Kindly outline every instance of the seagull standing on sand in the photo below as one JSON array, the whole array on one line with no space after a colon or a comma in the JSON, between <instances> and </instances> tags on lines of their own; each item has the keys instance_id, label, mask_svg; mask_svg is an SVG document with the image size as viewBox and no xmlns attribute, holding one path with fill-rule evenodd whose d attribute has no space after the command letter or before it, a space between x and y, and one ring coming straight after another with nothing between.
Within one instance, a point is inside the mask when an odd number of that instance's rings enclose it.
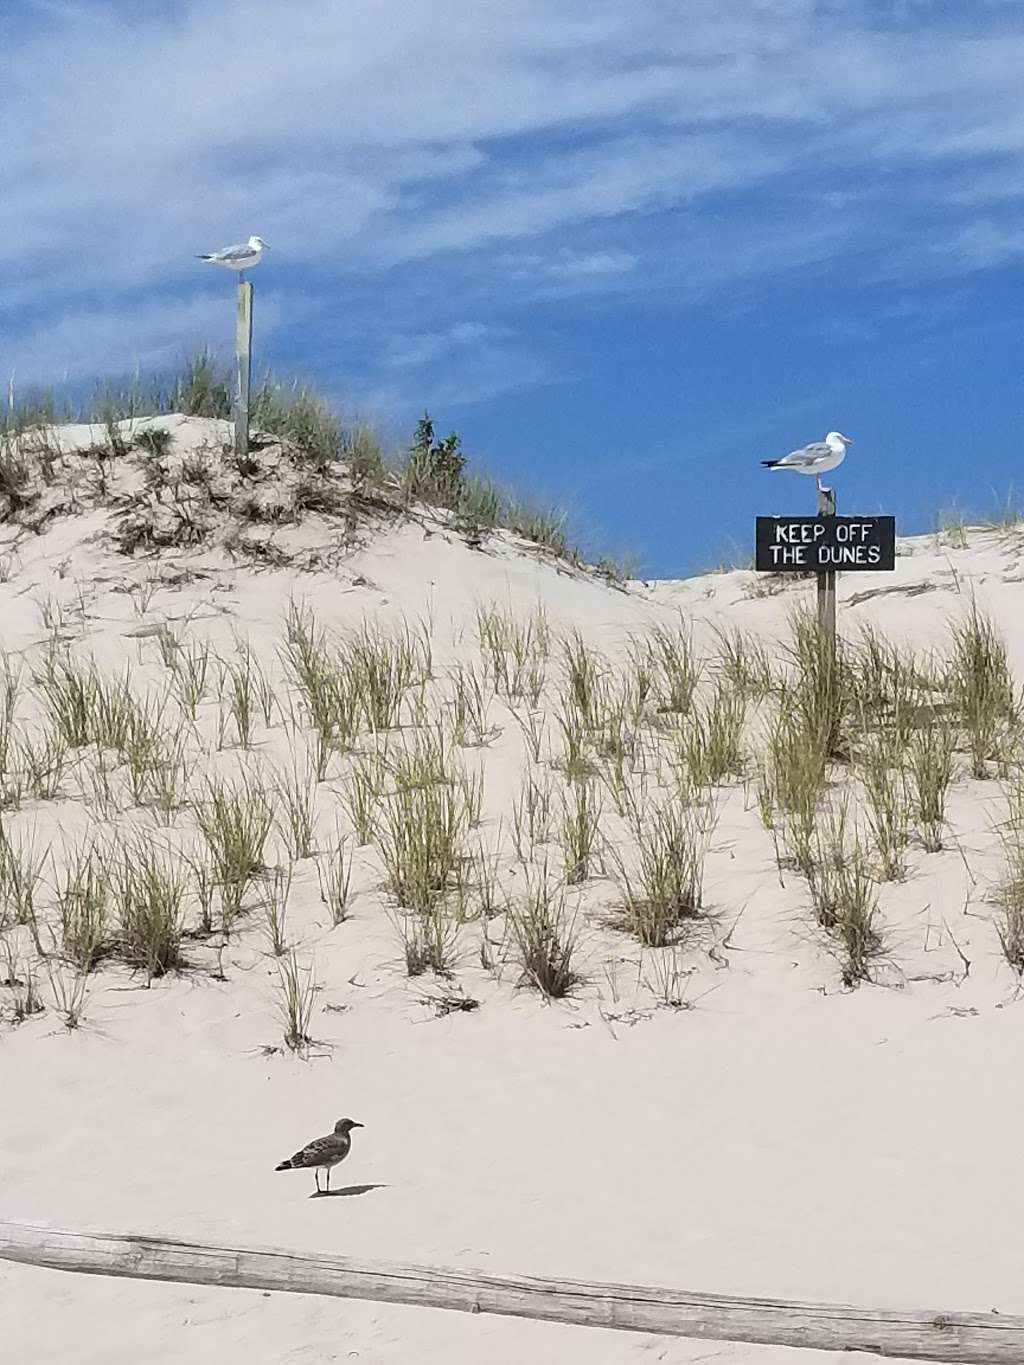
<instances>
[{"instance_id":1,"label":"seagull standing on sand","mask_svg":"<svg viewBox=\"0 0 1024 1365\"><path fill-rule=\"evenodd\" d=\"M270 248L258 235L252 235L246 243L233 245L212 253L197 255L198 259L241 272L259 263L265 250Z\"/></svg>"},{"instance_id":2,"label":"seagull standing on sand","mask_svg":"<svg viewBox=\"0 0 1024 1365\"><path fill-rule=\"evenodd\" d=\"M847 446L852 443L852 439L836 431L830 431L822 442L813 443L793 451L779 459L761 461L762 465L770 469L788 470L816 477L818 489L822 491L821 475L837 467L844 461Z\"/></svg>"},{"instance_id":3,"label":"seagull standing on sand","mask_svg":"<svg viewBox=\"0 0 1024 1365\"><path fill-rule=\"evenodd\" d=\"M351 1130L365 1126L346 1117L337 1121L332 1134L314 1140L275 1167L276 1171L314 1168L317 1192L321 1192L319 1180L319 1170L326 1169L326 1190L330 1191L330 1170L348 1155L351 1147Z\"/></svg>"}]
</instances>

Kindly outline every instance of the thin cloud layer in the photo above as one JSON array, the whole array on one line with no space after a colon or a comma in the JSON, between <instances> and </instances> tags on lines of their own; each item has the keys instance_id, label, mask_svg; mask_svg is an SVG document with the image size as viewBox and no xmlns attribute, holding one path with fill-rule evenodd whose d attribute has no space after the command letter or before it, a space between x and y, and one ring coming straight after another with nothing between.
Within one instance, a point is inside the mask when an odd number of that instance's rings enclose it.
<instances>
[{"instance_id":1,"label":"thin cloud layer","mask_svg":"<svg viewBox=\"0 0 1024 1365\"><path fill-rule=\"evenodd\" d=\"M9 316L3 361L47 376L78 364L72 321L111 338L101 350L115 369L162 347L176 314L157 304L166 289L185 316L213 314L224 291L197 270L192 255L258 231L271 242L281 319L291 291L305 316L308 291L356 299L349 323L433 335L471 319L483 357L494 356L502 310L541 296L672 287L714 289L732 280L850 256L876 272L983 268L1021 255L1024 236L1016 226L1024 135L1018 76L1024 59L1024 21L1011 5L978 1L952 21L944 4L912 3L886 7L846 0L633 0L322 0L187 0L158 4L13 0L0 102L7 174L0 209L0 301ZM417 327L368 301L396 272L419 271ZM388 345L370 335L387 385ZM509 372L532 379L545 367L525 360ZM319 325L343 325L329 312Z\"/></svg>"}]
</instances>

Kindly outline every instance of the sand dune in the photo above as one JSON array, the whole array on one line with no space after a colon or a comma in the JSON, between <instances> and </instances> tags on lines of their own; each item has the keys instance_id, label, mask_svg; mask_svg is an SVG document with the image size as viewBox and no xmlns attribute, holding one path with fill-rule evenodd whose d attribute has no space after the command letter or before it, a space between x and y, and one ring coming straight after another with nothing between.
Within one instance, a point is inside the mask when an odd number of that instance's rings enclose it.
<instances>
[{"instance_id":1,"label":"sand dune","mask_svg":"<svg viewBox=\"0 0 1024 1365\"><path fill-rule=\"evenodd\" d=\"M49 798L26 791L2 813L8 840L43 857L35 910L45 959L9 904L0 913L0 978L35 972L46 1009L14 1025L19 989L0 985L0 1134L5 1218L516 1272L892 1307L1021 1311L1017 977L1001 950L993 892L1002 875L1006 777L995 754L979 779L960 740L942 850L927 853L911 835L902 878L877 882L880 944L865 982L844 986L843 947L816 923L807 878L783 865L759 811L756 784L776 699L752 694L745 702L742 770L712 784L701 910L678 927L676 946L645 948L622 927L617 855L632 865L636 838L593 754L601 836L582 880L561 889L578 934L575 989L552 1001L524 982L508 914L481 915L478 889L449 889L452 977L407 974L402 951L410 913L397 905L376 840L357 847L344 797L361 756L384 743L364 730L350 752L331 753L315 790L313 844L322 861L340 829L352 857L347 916L333 925L313 856L291 857L279 826L268 837L265 862L292 874L281 936L316 981L309 1045L292 1052L281 1038L279 972L258 878L229 934L198 934L195 886L186 889L182 969L153 976L112 949L88 976L80 1026L67 1030L54 992L76 980L60 940L59 892L72 850L119 837L177 851L201 846L189 800L204 801L209 774L285 773L312 754L311 727L281 653L286 619L296 603L331 637L367 626L430 641L430 680L409 686L387 748L393 757L440 716L453 725L453 669L471 666L485 683L486 733L449 746L452 765L482 785L480 815L466 839L495 863L497 889L516 906L546 857L554 883L567 869L558 834L516 859L513 810L528 772L551 785L554 829L573 798L558 718L567 678L563 643L578 631L610 686L628 677L631 641L682 628L705 666L693 707L711 696L725 631L761 643L781 677L790 611L813 600L813 583L767 587L742 570L674 582L614 584L501 532L474 546L446 514L364 508L357 522L325 512L238 526L237 509L219 512L197 544L119 548L120 530L144 497L140 458L122 455L105 491L0 537L3 650L24 675L13 730L39 747L54 725L38 676L64 656L162 702L161 743L178 734L186 748L179 808L133 799L123 760L109 760L110 805L98 804L95 743L72 750ZM89 1279L0 1263L0 1323L11 1360L290 1362L699 1362L824 1365L828 1354L664 1339L290 1296ZM1024 535L974 531L958 549L929 538L901 543L897 571L840 580L840 630L853 642L871 625L905 651L949 652L950 627L977 606L1003 634L1015 676L1024 676ZM551 634L538 701L501 695L478 644L478 609L523 624L541 611ZM685 717L652 707L624 781L644 822L668 794ZM335 1184L379 1187L334 1200L312 1200L308 1172L273 1173L276 1161L344 1114L363 1122ZM231 666L246 658L267 683L247 747L230 712ZM209 645L209 676L192 720L173 686L168 656ZM164 417L177 457L224 440L227 424ZM857 773L835 762L822 801L863 803ZM65 455L103 439L95 427L57 431ZM458 991L479 1007L439 1015L438 997Z\"/></svg>"}]
</instances>

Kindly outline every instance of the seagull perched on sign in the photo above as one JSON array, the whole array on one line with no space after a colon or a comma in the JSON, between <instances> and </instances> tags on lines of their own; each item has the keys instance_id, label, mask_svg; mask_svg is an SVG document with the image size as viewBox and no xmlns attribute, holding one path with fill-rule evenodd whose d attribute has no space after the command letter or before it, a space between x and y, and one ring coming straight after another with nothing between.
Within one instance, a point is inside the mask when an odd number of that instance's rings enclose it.
<instances>
[{"instance_id":1,"label":"seagull perched on sign","mask_svg":"<svg viewBox=\"0 0 1024 1365\"><path fill-rule=\"evenodd\" d=\"M816 477L818 489L823 491L820 476L841 464L845 458L847 446L852 443L852 439L836 431L830 431L822 442L813 443L793 451L779 459L761 461L762 465L770 469L790 470L799 473Z\"/></svg>"},{"instance_id":2,"label":"seagull perched on sign","mask_svg":"<svg viewBox=\"0 0 1024 1365\"><path fill-rule=\"evenodd\" d=\"M241 272L259 263L265 250L270 249L259 235L251 235L246 243L233 245L212 253L198 255L197 259Z\"/></svg>"}]
</instances>

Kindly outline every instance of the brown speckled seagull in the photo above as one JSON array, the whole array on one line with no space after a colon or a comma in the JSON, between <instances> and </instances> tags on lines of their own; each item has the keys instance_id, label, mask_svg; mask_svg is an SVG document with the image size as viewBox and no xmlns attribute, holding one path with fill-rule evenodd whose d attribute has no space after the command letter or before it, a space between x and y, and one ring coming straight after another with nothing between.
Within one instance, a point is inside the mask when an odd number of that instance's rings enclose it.
<instances>
[{"instance_id":1,"label":"brown speckled seagull","mask_svg":"<svg viewBox=\"0 0 1024 1365\"><path fill-rule=\"evenodd\" d=\"M330 1170L348 1155L351 1145L351 1130L365 1126L348 1118L337 1120L333 1133L314 1140L275 1167L276 1171L314 1168L317 1192L322 1192L319 1181L319 1170L326 1169L326 1190L330 1191Z\"/></svg>"}]
</instances>

